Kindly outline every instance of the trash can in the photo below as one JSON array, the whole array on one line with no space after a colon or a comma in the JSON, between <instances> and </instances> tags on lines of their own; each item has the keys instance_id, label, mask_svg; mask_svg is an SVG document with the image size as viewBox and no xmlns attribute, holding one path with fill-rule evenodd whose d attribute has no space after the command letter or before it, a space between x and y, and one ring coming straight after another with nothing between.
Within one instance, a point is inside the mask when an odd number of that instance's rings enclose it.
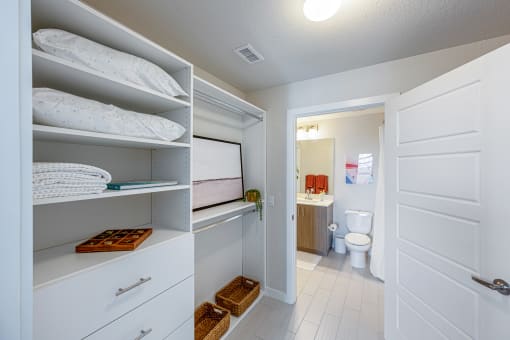
<instances>
[{"instance_id":1,"label":"trash can","mask_svg":"<svg viewBox=\"0 0 510 340\"><path fill-rule=\"evenodd\" d=\"M334 240L335 246L334 248L336 253L345 254L347 253L347 251L345 243L345 236L348 232L348 229L343 225L339 225L339 226L335 232L334 236L335 242Z\"/></svg>"},{"instance_id":2,"label":"trash can","mask_svg":"<svg viewBox=\"0 0 510 340\"><path fill-rule=\"evenodd\" d=\"M343 235L337 234L335 236L335 252L338 253L342 254L346 254L346 250L345 239Z\"/></svg>"}]
</instances>

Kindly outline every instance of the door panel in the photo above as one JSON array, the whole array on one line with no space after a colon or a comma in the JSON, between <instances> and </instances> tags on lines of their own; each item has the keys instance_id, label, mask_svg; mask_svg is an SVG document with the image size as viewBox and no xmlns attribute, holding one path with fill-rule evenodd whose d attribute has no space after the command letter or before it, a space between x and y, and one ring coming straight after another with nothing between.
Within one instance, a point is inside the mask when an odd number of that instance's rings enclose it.
<instances>
[{"instance_id":1,"label":"door panel","mask_svg":"<svg viewBox=\"0 0 510 340\"><path fill-rule=\"evenodd\" d=\"M418 297L428 306L432 309L438 311L456 327L468 334L474 334L476 330L476 310L477 298L475 293L468 288L459 284L444 274L426 265L422 262L400 251L398 257L399 269L399 287Z\"/></svg>"},{"instance_id":2,"label":"door panel","mask_svg":"<svg viewBox=\"0 0 510 340\"><path fill-rule=\"evenodd\" d=\"M454 262L467 267L473 270L479 270L479 254L478 250L479 240L479 223L440 213L434 212L405 205L401 205L398 210L399 228L399 237L404 240L439 254Z\"/></svg>"},{"instance_id":3,"label":"door panel","mask_svg":"<svg viewBox=\"0 0 510 340\"><path fill-rule=\"evenodd\" d=\"M398 118L399 130L399 140L401 144L423 140L427 140L442 137L452 136L479 131L480 129L480 83L476 82L455 90L450 93L445 93L436 98L419 103L399 112Z\"/></svg>"},{"instance_id":4,"label":"door panel","mask_svg":"<svg viewBox=\"0 0 510 340\"><path fill-rule=\"evenodd\" d=\"M500 278L510 282L509 250L510 246L510 182L509 178L510 160L510 111L508 107L510 76L510 46L508 45L487 55L484 71L483 93L484 95L483 108L486 113L483 123L483 128L486 132L483 136L484 152L481 159L484 166L482 194L486 209L482 210L483 232L481 236L481 276L486 279ZM510 339L510 296L504 296L477 285L480 292L480 331L482 335L479 339Z\"/></svg>"},{"instance_id":5,"label":"door panel","mask_svg":"<svg viewBox=\"0 0 510 340\"><path fill-rule=\"evenodd\" d=\"M510 165L510 114L508 106L510 75L510 46L506 46L429 82L398 97L388 103L386 109L386 227L386 244L385 335L387 340L402 339L510 339L510 298L476 284L471 279L472 275L490 279L500 278L510 281L510 266L507 262L510 239L510 228L504 224L510 220Z\"/></svg>"},{"instance_id":6,"label":"door panel","mask_svg":"<svg viewBox=\"0 0 510 340\"><path fill-rule=\"evenodd\" d=\"M479 201L479 156L478 152L468 153L459 153L453 150L447 154L424 156L400 156L398 161L399 183L399 192L406 192L431 195L438 197L452 198L471 201Z\"/></svg>"},{"instance_id":7,"label":"door panel","mask_svg":"<svg viewBox=\"0 0 510 340\"><path fill-rule=\"evenodd\" d=\"M400 299L398 301L398 321L400 325L402 325L401 331L403 335L414 340L428 340L432 339L443 340L449 340L411 307L406 303Z\"/></svg>"}]
</instances>

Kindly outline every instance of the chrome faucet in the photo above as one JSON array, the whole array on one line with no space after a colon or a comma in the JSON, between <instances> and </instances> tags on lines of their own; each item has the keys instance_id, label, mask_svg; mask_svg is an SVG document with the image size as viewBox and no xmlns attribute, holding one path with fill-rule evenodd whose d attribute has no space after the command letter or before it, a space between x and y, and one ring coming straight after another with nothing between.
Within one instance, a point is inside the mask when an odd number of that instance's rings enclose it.
<instances>
[{"instance_id":1,"label":"chrome faucet","mask_svg":"<svg viewBox=\"0 0 510 340\"><path fill-rule=\"evenodd\" d=\"M305 199L310 200L312 200L311 194L314 192L314 189L306 189L306 195Z\"/></svg>"}]
</instances>

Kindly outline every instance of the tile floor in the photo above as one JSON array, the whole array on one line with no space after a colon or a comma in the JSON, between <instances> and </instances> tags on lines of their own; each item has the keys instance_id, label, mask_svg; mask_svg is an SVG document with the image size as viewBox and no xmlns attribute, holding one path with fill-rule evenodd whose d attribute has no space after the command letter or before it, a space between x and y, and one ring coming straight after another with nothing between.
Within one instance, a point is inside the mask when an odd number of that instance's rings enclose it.
<instances>
[{"instance_id":1,"label":"tile floor","mask_svg":"<svg viewBox=\"0 0 510 340\"><path fill-rule=\"evenodd\" d=\"M265 297L237 327L227 340L309 340L317 339L326 340L383 340L383 283L370 275L368 268L361 270L351 269L349 257L331 251L328 257L324 257L314 271L308 271L298 268L298 280L297 285L298 297L296 305L289 305L270 298Z\"/></svg>"}]
</instances>

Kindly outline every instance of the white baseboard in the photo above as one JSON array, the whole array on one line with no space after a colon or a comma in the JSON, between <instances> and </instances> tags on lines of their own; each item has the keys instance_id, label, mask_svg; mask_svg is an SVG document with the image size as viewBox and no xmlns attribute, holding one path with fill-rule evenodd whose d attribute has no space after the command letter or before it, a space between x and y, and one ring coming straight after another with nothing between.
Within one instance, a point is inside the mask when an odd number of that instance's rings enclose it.
<instances>
[{"instance_id":1,"label":"white baseboard","mask_svg":"<svg viewBox=\"0 0 510 340\"><path fill-rule=\"evenodd\" d=\"M287 294L286 293L279 290L274 289L267 287L266 286L265 292L264 290L265 296L281 301L285 303L289 303L288 300Z\"/></svg>"}]
</instances>

